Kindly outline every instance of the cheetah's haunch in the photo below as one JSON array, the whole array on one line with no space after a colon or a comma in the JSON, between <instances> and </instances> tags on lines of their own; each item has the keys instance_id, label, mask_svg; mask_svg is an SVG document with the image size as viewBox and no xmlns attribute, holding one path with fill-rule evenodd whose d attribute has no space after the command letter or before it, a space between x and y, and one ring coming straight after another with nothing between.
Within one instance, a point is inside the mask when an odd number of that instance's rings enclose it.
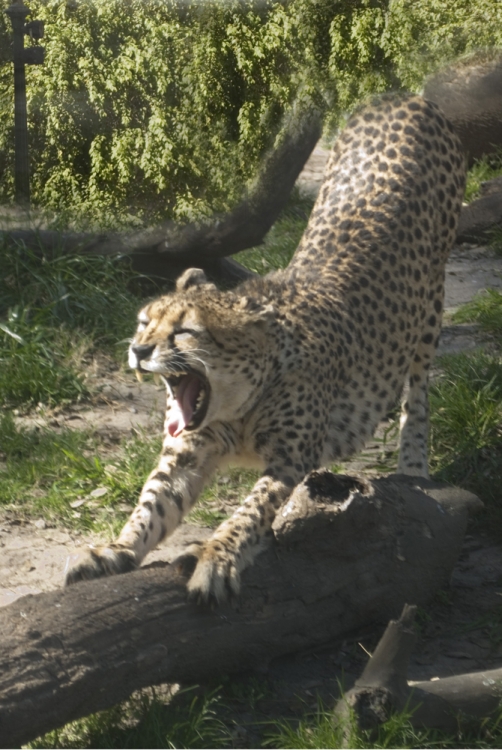
<instances>
[{"instance_id":1,"label":"cheetah's haunch","mask_svg":"<svg viewBox=\"0 0 502 750\"><path fill-rule=\"evenodd\" d=\"M104 548L87 550L67 574L67 582L128 571L180 523L216 467L230 463L260 466L264 473L244 502L204 545L189 550L199 559L189 585L190 593L203 600L221 600L239 591L240 571L251 562L270 532L275 513L308 471L345 458L361 449L408 382L409 388L402 410L398 472L427 476L427 380L441 326L446 258L454 241L464 186L464 162L456 136L436 106L416 96L383 96L354 115L335 144L310 221L291 262L285 270L245 282L233 292L219 292L198 269L190 269L178 280L176 291L153 302L140 311L138 329L130 348L129 363L134 369L160 374L167 386L167 407L163 446L159 462L145 484L137 506L117 541Z\"/></svg>"}]
</instances>

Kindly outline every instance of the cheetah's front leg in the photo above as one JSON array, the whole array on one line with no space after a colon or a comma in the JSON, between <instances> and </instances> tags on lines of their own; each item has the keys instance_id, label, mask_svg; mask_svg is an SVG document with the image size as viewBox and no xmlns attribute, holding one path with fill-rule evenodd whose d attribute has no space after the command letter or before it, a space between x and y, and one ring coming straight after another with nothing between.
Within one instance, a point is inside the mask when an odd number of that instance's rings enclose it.
<instances>
[{"instance_id":1,"label":"cheetah's front leg","mask_svg":"<svg viewBox=\"0 0 502 750\"><path fill-rule=\"evenodd\" d=\"M213 432L207 435L191 436L174 438L166 437L157 468L151 473L143 488L137 505L117 540L106 546L85 549L74 563L70 562L64 579L67 585L81 580L128 572L138 567L148 552L164 538L172 533L192 507L205 483L213 472L221 455L225 453Z\"/></svg>"},{"instance_id":2,"label":"cheetah's front leg","mask_svg":"<svg viewBox=\"0 0 502 750\"><path fill-rule=\"evenodd\" d=\"M220 525L212 537L203 545L192 545L187 551L188 555L194 555L198 560L195 570L188 584L189 595L201 602L213 599L220 603L224 601L232 595L238 595L240 587L240 574L244 567L250 564L263 547L265 540L269 536L272 523L278 509L291 492L291 486L269 476L263 476L254 487L251 493L231 517Z\"/></svg>"}]
</instances>

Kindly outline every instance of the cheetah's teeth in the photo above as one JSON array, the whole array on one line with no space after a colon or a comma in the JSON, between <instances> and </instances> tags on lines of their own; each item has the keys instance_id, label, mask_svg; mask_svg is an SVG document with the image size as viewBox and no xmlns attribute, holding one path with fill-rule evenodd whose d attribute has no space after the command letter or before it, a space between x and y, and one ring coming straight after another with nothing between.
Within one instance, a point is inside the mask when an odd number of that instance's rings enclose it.
<instances>
[{"instance_id":1,"label":"cheetah's teeth","mask_svg":"<svg viewBox=\"0 0 502 750\"><path fill-rule=\"evenodd\" d=\"M143 382L143 374L140 370L136 369L135 372L138 382Z\"/></svg>"},{"instance_id":2,"label":"cheetah's teeth","mask_svg":"<svg viewBox=\"0 0 502 750\"><path fill-rule=\"evenodd\" d=\"M196 412L199 409L203 402L206 394L204 389L202 387L201 389L198 396L196 401L195 408Z\"/></svg>"},{"instance_id":3,"label":"cheetah's teeth","mask_svg":"<svg viewBox=\"0 0 502 750\"><path fill-rule=\"evenodd\" d=\"M160 374L158 373L154 373L153 376L154 381L157 386L158 384L158 386L162 384L162 380Z\"/></svg>"}]
</instances>

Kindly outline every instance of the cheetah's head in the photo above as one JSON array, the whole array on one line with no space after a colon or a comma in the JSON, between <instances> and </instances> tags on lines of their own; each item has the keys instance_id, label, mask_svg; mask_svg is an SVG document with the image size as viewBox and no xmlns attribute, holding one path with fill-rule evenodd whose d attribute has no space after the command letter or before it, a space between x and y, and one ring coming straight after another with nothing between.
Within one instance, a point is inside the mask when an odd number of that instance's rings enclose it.
<instances>
[{"instance_id":1,"label":"cheetah's head","mask_svg":"<svg viewBox=\"0 0 502 750\"><path fill-rule=\"evenodd\" d=\"M268 331L272 309L236 292L219 292L200 269L189 269L178 279L174 293L156 299L141 310L138 316L138 327L129 349L129 365L139 373L150 372L161 376L171 397L167 428L172 436L177 437L184 430L194 430L215 420L232 420L242 417L253 405L260 392L267 371Z\"/></svg>"}]
</instances>

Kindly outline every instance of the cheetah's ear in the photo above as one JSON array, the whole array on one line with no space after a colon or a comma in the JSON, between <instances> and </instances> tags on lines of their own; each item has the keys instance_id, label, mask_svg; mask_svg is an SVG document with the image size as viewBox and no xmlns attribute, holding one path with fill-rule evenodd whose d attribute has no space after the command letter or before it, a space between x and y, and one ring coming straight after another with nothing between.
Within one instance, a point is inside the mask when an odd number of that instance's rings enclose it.
<instances>
[{"instance_id":1,"label":"cheetah's ear","mask_svg":"<svg viewBox=\"0 0 502 750\"><path fill-rule=\"evenodd\" d=\"M176 291L181 292L186 291L191 288L204 286L207 289L216 289L215 285L209 282L203 270L196 268L189 268L177 279L176 286Z\"/></svg>"}]
</instances>

